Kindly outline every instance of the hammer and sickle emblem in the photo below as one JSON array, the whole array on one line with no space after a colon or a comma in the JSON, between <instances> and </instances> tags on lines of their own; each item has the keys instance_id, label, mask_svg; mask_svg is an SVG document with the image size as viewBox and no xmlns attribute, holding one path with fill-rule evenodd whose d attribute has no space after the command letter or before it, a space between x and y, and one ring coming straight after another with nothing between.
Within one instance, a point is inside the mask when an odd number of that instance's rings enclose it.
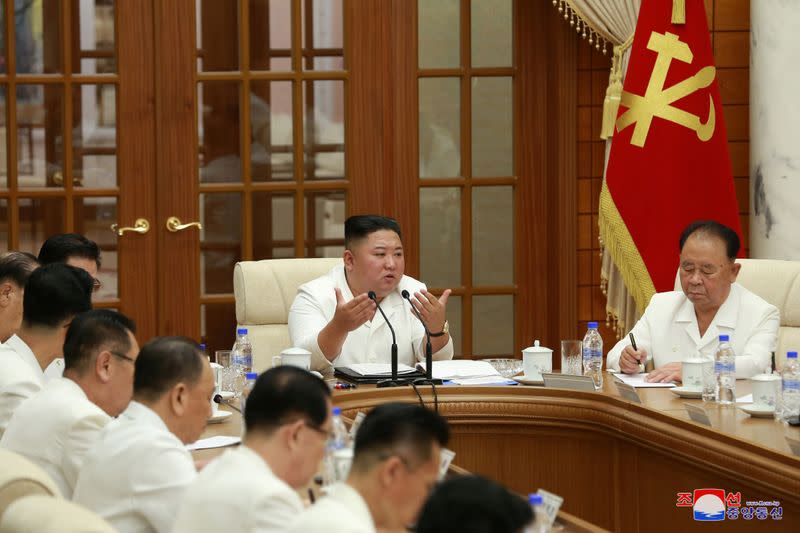
<instances>
[{"instance_id":1,"label":"hammer and sickle emblem","mask_svg":"<svg viewBox=\"0 0 800 533\"><path fill-rule=\"evenodd\" d=\"M623 90L620 104L628 108L618 119L615 124L619 132L634 123L635 127L630 143L640 147L644 146L653 118L658 117L675 123L695 131L699 140L705 142L711 138L715 129L715 111L713 98L709 93L709 108L707 121L703 124L699 117L671 105L674 102L700 89L708 87L715 79L715 69L712 65L704 67L694 75L665 89L664 84L672 58L691 64L694 55L687 44L679 40L678 36L667 32L663 34L652 32L647 47L658 54L644 97Z\"/></svg>"}]
</instances>

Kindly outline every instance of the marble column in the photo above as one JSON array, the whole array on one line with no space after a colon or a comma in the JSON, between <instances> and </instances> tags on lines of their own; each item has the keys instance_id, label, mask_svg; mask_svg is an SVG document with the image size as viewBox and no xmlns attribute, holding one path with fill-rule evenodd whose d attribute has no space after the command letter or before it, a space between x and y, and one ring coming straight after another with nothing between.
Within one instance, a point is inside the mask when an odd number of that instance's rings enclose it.
<instances>
[{"instance_id":1,"label":"marble column","mask_svg":"<svg viewBox=\"0 0 800 533\"><path fill-rule=\"evenodd\" d=\"M800 260L800 70L800 2L796 0L751 0L750 111L750 256L756 258Z\"/></svg>"}]
</instances>

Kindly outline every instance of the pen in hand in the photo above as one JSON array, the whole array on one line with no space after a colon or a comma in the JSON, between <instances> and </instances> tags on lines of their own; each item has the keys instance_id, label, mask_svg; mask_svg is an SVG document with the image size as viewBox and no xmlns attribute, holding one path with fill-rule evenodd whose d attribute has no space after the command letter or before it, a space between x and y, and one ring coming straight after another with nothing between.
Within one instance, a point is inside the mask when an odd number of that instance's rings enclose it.
<instances>
[{"instance_id":1,"label":"pen in hand","mask_svg":"<svg viewBox=\"0 0 800 533\"><path fill-rule=\"evenodd\" d=\"M632 347L634 351L638 351L638 348L636 344L635 338L632 332L629 333L629 338L631 342ZM638 360L640 365L644 366L644 363L640 360Z\"/></svg>"}]
</instances>

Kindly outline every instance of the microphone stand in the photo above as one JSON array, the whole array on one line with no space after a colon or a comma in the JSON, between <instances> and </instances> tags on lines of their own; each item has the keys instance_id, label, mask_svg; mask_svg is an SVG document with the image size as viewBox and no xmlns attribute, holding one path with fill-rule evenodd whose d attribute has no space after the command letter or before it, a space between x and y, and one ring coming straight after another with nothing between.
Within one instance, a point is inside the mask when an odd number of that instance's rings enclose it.
<instances>
[{"instance_id":1,"label":"microphone stand","mask_svg":"<svg viewBox=\"0 0 800 533\"><path fill-rule=\"evenodd\" d=\"M410 294L406 289L401 292L402 297L408 301L411 307L412 312L418 319L422 325L426 335L425 357L426 367L426 377L417 379L412 382L416 385L440 385L444 382L440 379L433 379L432 374L432 368L433 364L432 357L432 347L430 334L429 330L416 309L410 300Z\"/></svg>"},{"instance_id":2,"label":"microphone stand","mask_svg":"<svg viewBox=\"0 0 800 533\"><path fill-rule=\"evenodd\" d=\"M380 312L389 328L392 335L391 356L391 379L378 381L376 385L378 388L399 386L404 385L408 385L408 381L398 379L398 356L395 331L378 302L376 294L373 290L368 292L368 297L375 302L378 310Z\"/></svg>"}]
</instances>

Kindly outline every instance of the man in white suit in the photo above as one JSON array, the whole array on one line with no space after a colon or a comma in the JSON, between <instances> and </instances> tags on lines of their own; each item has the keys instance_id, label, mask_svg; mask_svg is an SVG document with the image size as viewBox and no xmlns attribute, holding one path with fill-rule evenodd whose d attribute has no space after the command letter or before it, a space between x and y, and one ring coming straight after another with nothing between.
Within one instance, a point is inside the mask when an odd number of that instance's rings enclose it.
<instances>
[{"instance_id":1,"label":"man in white suit","mask_svg":"<svg viewBox=\"0 0 800 533\"><path fill-rule=\"evenodd\" d=\"M106 425L97 441L87 454L74 491L73 500L102 516L120 533L152 531L166 533L172 530L176 513L186 489L197 476L193 459L184 445L197 440L202 433L211 414L211 400L214 389L214 379L210 365L195 343L183 337L160 337L143 346L136 360L133 400L120 417Z\"/></svg>"},{"instance_id":2,"label":"man in white suit","mask_svg":"<svg viewBox=\"0 0 800 533\"><path fill-rule=\"evenodd\" d=\"M352 465L346 482L331 486L327 494L298 517L289 530L294 533L321 531L329 533L373 533L377 530L403 531L416 522L417 516L425 500L437 482L441 450L449 438L447 421L437 413L418 405L395 403L386 403L375 408L365 417L357 432Z\"/></svg>"},{"instance_id":3,"label":"man in white suit","mask_svg":"<svg viewBox=\"0 0 800 533\"><path fill-rule=\"evenodd\" d=\"M64 497L70 498L87 451L99 436L103 427L126 408L132 397L135 361L139 348L133 333L135 326L130 319L112 310L98 309L77 315L68 329L64 346L65 365L64 377L50 380L38 394L21 404L12 417L0 442L0 446L21 454L40 466L53 478Z\"/></svg>"},{"instance_id":4,"label":"man in white suit","mask_svg":"<svg viewBox=\"0 0 800 533\"><path fill-rule=\"evenodd\" d=\"M67 328L75 315L91 309L91 277L83 270L63 264L56 264L38 268L31 274L25 287L23 302L23 319L18 333L10 337L0 348L0 438L4 432L13 413L22 402L41 390L44 384L44 369L63 353L63 345Z\"/></svg>"},{"instance_id":5,"label":"man in white suit","mask_svg":"<svg viewBox=\"0 0 800 533\"><path fill-rule=\"evenodd\" d=\"M632 330L638 349L634 349L627 335L608 352L607 367L630 374L640 372L643 364L652 359L655 368L646 379L652 382L681 381L682 362L698 353L708 357L713 356L719 343L719 335L729 335L734 352L737 378L747 378L762 372L770 363L770 353L775 350L779 321L778 309L735 282L741 265L735 262L740 246L739 238L732 229L713 221L698 221L688 226L681 235L679 273L682 290L654 295L644 313Z\"/></svg>"},{"instance_id":6,"label":"man in white suit","mask_svg":"<svg viewBox=\"0 0 800 533\"><path fill-rule=\"evenodd\" d=\"M289 366L279 366L261 374L247 400L244 420L246 432L241 446L224 454L206 466L187 491L177 516L174 533L190 533L230 531L249 532L284 532L304 507L297 490L307 486L319 468L331 429L330 389L324 381L302 369Z\"/></svg>"},{"instance_id":7,"label":"man in white suit","mask_svg":"<svg viewBox=\"0 0 800 533\"><path fill-rule=\"evenodd\" d=\"M345 248L342 265L336 267L327 274L301 286L290 310L288 321L290 337L293 346L305 348L312 353L312 367L317 370L350 365L354 363L390 363L392 338L391 332L368 294L372 291L396 333L399 362L412 366L425 358L424 327L412 313L410 306L414 306L431 333L433 359L452 359L453 346L446 317L446 304L451 291L447 288L439 299L429 292L423 283L404 275L404 254L399 224L391 218L373 215L350 216L345 223ZM404 290L409 294L407 302L403 297Z\"/></svg>"},{"instance_id":8,"label":"man in white suit","mask_svg":"<svg viewBox=\"0 0 800 533\"><path fill-rule=\"evenodd\" d=\"M40 265L32 254L24 252L10 251L0 255L0 343L4 342L17 333L21 325L22 319L24 287L30 275Z\"/></svg>"}]
</instances>

